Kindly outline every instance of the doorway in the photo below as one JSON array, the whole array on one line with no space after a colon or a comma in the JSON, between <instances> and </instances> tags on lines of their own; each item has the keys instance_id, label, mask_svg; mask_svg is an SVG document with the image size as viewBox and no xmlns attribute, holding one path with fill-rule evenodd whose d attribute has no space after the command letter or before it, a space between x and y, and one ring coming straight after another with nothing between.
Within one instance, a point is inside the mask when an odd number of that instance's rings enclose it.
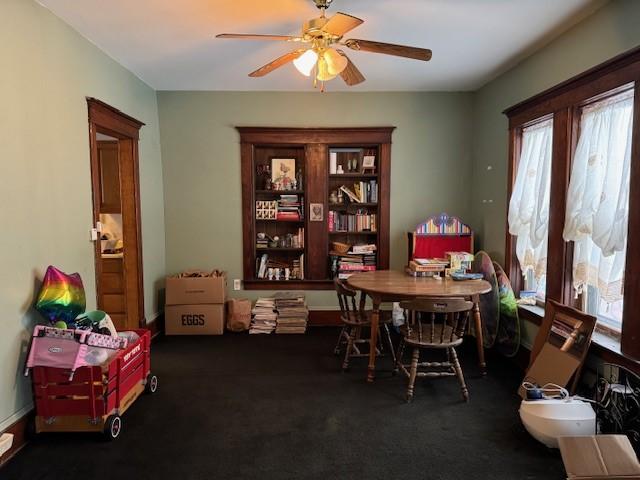
<instances>
[{"instance_id":1,"label":"doorway","mask_svg":"<svg viewBox=\"0 0 640 480\"><path fill-rule=\"evenodd\" d=\"M112 319L117 330L128 330L146 326L144 315L144 294L143 290L138 153L139 131L143 123L94 98L88 98L90 152L93 206L97 308L106 312Z\"/></svg>"}]
</instances>

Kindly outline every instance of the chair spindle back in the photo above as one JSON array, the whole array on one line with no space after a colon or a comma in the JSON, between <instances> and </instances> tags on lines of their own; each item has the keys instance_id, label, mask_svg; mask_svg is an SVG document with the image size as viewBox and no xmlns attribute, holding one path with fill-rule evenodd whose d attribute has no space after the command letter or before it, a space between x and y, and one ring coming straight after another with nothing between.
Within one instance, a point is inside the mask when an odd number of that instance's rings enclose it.
<instances>
[{"instance_id":1,"label":"chair spindle back","mask_svg":"<svg viewBox=\"0 0 640 480\"><path fill-rule=\"evenodd\" d=\"M407 322L407 333L411 336L415 330L419 342L427 342L431 344L450 344L463 335L469 319L473 303L462 298L420 298L401 302L400 307L404 309ZM429 339L423 338L423 321L429 321Z\"/></svg>"},{"instance_id":2,"label":"chair spindle back","mask_svg":"<svg viewBox=\"0 0 640 480\"><path fill-rule=\"evenodd\" d=\"M342 319L348 319L351 317L356 318L359 311L356 305L356 292L344 284L340 279L336 278L334 281L334 286L337 294L341 312Z\"/></svg>"}]
</instances>

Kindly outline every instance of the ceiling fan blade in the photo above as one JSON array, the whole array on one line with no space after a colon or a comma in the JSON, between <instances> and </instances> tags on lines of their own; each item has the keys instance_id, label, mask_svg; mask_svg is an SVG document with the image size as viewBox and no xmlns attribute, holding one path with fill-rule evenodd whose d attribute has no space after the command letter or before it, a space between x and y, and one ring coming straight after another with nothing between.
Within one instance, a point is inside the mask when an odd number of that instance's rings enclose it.
<instances>
[{"instance_id":1,"label":"ceiling fan blade","mask_svg":"<svg viewBox=\"0 0 640 480\"><path fill-rule=\"evenodd\" d=\"M356 85L365 81L365 78L355 65L351 61L343 51L338 50L339 54L345 57L348 62L346 68L339 74L347 85L352 86Z\"/></svg>"},{"instance_id":2,"label":"ceiling fan blade","mask_svg":"<svg viewBox=\"0 0 640 480\"><path fill-rule=\"evenodd\" d=\"M429 61L432 56L432 51L427 49L379 42L355 39L350 39L345 42L346 46L354 50L357 50L403 57L425 61Z\"/></svg>"},{"instance_id":3,"label":"ceiling fan blade","mask_svg":"<svg viewBox=\"0 0 640 480\"><path fill-rule=\"evenodd\" d=\"M337 13L333 15L321 29L325 32L340 37L351 30L362 24L364 21L358 18L338 11Z\"/></svg>"},{"instance_id":4,"label":"ceiling fan blade","mask_svg":"<svg viewBox=\"0 0 640 480\"><path fill-rule=\"evenodd\" d=\"M286 64L296 59L304 53L304 50L297 50L288 53L282 56L263 66L249 74L250 77L261 77Z\"/></svg>"},{"instance_id":5,"label":"ceiling fan blade","mask_svg":"<svg viewBox=\"0 0 640 480\"><path fill-rule=\"evenodd\" d=\"M216 35L216 38L231 39L237 39L260 40L271 40L294 41L299 41L300 37L289 36L285 35L274 35L252 34L242 34L225 33Z\"/></svg>"}]
</instances>

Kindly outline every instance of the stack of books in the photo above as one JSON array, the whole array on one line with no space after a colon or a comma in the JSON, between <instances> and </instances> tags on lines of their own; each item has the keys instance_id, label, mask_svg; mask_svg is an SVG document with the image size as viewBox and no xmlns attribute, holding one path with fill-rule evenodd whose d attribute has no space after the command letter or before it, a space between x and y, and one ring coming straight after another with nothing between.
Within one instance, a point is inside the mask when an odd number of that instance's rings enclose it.
<instances>
[{"instance_id":1,"label":"stack of books","mask_svg":"<svg viewBox=\"0 0 640 480\"><path fill-rule=\"evenodd\" d=\"M252 311L252 319L249 332L251 334L269 334L273 332L276 327L277 321L277 315L275 309L275 302L273 298L263 297L257 300Z\"/></svg>"},{"instance_id":2,"label":"stack of books","mask_svg":"<svg viewBox=\"0 0 640 480\"><path fill-rule=\"evenodd\" d=\"M275 294L275 306L277 313L277 323L275 333L282 334L305 333L308 319L308 310L304 294L293 292L284 292Z\"/></svg>"},{"instance_id":3,"label":"stack of books","mask_svg":"<svg viewBox=\"0 0 640 480\"><path fill-rule=\"evenodd\" d=\"M256 240L256 248L261 249L263 249L268 248L269 242L269 238L265 236L263 238L257 237Z\"/></svg>"},{"instance_id":4,"label":"stack of books","mask_svg":"<svg viewBox=\"0 0 640 480\"><path fill-rule=\"evenodd\" d=\"M298 195L288 194L281 194L278 202L276 219L283 221L300 221L302 218L302 210L300 201Z\"/></svg>"},{"instance_id":5,"label":"stack of books","mask_svg":"<svg viewBox=\"0 0 640 480\"><path fill-rule=\"evenodd\" d=\"M442 272L450 265L446 259L414 259L409 262L409 266L406 268L407 273L415 277L427 277L432 276L436 273Z\"/></svg>"},{"instance_id":6,"label":"stack of books","mask_svg":"<svg viewBox=\"0 0 640 480\"><path fill-rule=\"evenodd\" d=\"M354 245L347 254L340 254L336 252L331 252L331 272L333 278L345 279L356 273L376 270L376 244L369 244L365 245Z\"/></svg>"},{"instance_id":7,"label":"stack of books","mask_svg":"<svg viewBox=\"0 0 640 480\"><path fill-rule=\"evenodd\" d=\"M377 231L377 215L373 213L369 213L365 210L358 210L355 214L345 213L333 210L329 212L328 219L329 231L341 231L350 232L369 231L373 232Z\"/></svg>"}]
</instances>

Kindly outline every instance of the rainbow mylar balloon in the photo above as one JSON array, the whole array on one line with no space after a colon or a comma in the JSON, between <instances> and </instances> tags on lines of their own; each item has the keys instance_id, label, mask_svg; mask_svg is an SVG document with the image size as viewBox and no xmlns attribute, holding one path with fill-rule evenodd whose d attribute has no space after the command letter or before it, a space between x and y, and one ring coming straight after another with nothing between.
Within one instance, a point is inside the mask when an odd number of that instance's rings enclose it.
<instances>
[{"instance_id":1,"label":"rainbow mylar balloon","mask_svg":"<svg viewBox=\"0 0 640 480\"><path fill-rule=\"evenodd\" d=\"M63 321L69 324L73 324L76 317L85 311L86 305L86 299L83 284L79 273L67 274L52 266L48 266L42 285L34 308L52 323L59 321Z\"/></svg>"}]
</instances>

